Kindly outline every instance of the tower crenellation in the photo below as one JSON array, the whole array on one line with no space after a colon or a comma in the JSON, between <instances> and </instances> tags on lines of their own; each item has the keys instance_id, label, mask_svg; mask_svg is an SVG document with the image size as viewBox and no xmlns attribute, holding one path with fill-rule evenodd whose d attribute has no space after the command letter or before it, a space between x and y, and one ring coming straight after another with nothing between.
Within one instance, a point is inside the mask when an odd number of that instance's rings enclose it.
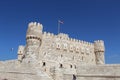
<instances>
[{"instance_id":1,"label":"tower crenellation","mask_svg":"<svg viewBox=\"0 0 120 80\"><path fill-rule=\"evenodd\" d=\"M69 35L68 34L60 33L57 35L54 34L49 32L44 32L42 31L43 27L42 24L35 22L31 22L30 24L29 22L28 29L26 35L26 44L25 46L21 45L18 48L18 60L11 60L3 62L4 61L0 62L0 76L1 74L0 80L10 79L11 80L57 80L100 80L104 79L105 80L110 79L114 79L114 78L118 80L120 79L119 74L120 73L119 69L120 66L115 64L116 65L104 65L105 61L104 60L104 54L105 50L104 41L102 40L98 40L94 41L94 43L69 37Z\"/></svg>"},{"instance_id":2,"label":"tower crenellation","mask_svg":"<svg viewBox=\"0 0 120 80\"><path fill-rule=\"evenodd\" d=\"M39 56L37 56L38 54L39 53L35 53L38 49L41 45L42 43L42 31L43 27L42 24L36 22L32 22L28 24L28 27L26 35L26 48L25 49L26 53L24 54L26 57L25 61L26 59L28 63L29 62L32 61L33 56L34 58Z\"/></svg>"},{"instance_id":3,"label":"tower crenellation","mask_svg":"<svg viewBox=\"0 0 120 80\"><path fill-rule=\"evenodd\" d=\"M54 56L61 55L62 58L63 56L62 61L66 60L64 61L70 63L71 63L72 59L74 59L76 65L77 64L78 64L83 61L85 64L97 64L97 60L96 63L95 62L95 58L96 60L100 57L97 55L102 53L100 52L103 52L104 48L103 47L103 42L102 40L98 40L93 43L82 40L80 40L73 38L69 37L69 35L64 33L60 33L57 35L54 34L49 32L44 32L42 31L43 27L42 24L34 22L30 22L32 23L29 23L27 32L26 37L26 41L27 43L25 48L26 54L25 52L26 56L30 57L29 61L33 59L31 59L32 58L31 55L33 56L34 53L34 58L36 59L35 56L39 58L40 59L44 58L44 56L48 54L50 55L48 56L52 56L49 59L52 57L53 57L52 60L54 60ZM47 57L47 56L45 57L46 59ZM99 52L101 53L98 53ZM77 61L79 62L76 62Z\"/></svg>"},{"instance_id":4,"label":"tower crenellation","mask_svg":"<svg viewBox=\"0 0 120 80\"><path fill-rule=\"evenodd\" d=\"M96 64L104 64L105 63L104 58L105 47L104 46L104 41L100 40L96 40L98 41L94 41L94 50L96 58Z\"/></svg>"},{"instance_id":5,"label":"tower crenellation","mask_svg":"<svg viewBox=\"0 0 120 80\"><path fill-rule=\"evenodd\" d=\"M26 37L27 38L31 36L38 37L36 38L41 38L42 36L42 28L43 28L42 24L34 22L30 22L32 23L29 23L27 32Z\"/></svg>"},{"instance_id":6,"label":"tower crenellation","mask_svg":"<svg viewBox=\"0 0 120 80\"><path fill-rule=\"evenodd\" d=\"M104 41L100 40L96 40L98 41L94 41L95 51L96 52L100 52L98 51L104 52L105 50L104 45Z\"/></svg>"}]
</instances>

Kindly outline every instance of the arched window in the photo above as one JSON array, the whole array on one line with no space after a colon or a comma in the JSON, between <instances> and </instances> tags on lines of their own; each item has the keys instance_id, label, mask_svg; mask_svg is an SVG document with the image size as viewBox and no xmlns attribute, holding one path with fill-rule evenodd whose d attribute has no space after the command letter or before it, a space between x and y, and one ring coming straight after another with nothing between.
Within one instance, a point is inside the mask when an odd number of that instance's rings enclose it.
<instances>
[{"instance_id":1,"label":"arched window","mask_svg":"<svg viewBox=\"0 0 120 80\"><path fill-rule=\"evenodd\" d=\"M73 52L73 47L74 46L70 45L70 51Z\"/></svg>"},{"instance_id":2,"label":"arched window","mask_svg":"<svg viewBox=\"0 0 120 80\"><path fill-rule=\"evenodd\" d=\"M57 49L60 50L60 45L61 44L57 43Z\"/></svg>"},{"instance_id":3,"label":"arched window","mask_svg":"<svg viewBox=\"0 0 120 80\"><path fill-rule=\"evenodd\" d=\"M72 65L70 65L70 68L72 68Z\"/></svg>"},{"instance_id":4,"label":"arched window","mask_svg":"<svg viewBox=\"0 0 120 80\"><path fill-rule=\"evenodd\" d=\"M79 53L79 47L76 47L76 52Z\"/></svg>"},{"instance_id":5,"label":"arched window","mask_svg":"<svg viewBox=\"0 0 120 80\"><path fill-rule=\"evenodd\" d=\"M43 62L43 66L46 66L46 64L47 63Z\"/></svg>"},{"instance_id":6,"label":"arched window","mask_svg":"<svg viewBox=\"0 0 120 80\"><path fill-rule=\"evenodd\" d=\"M64 65L60 64L60 68L63 68L63 66Z\"/></svg>"},{"instance_id":7,"label":"arched window","mask_svg":"<svg viewBox=\"0 0 120 80\"><path fill-rule=\"evenodd\" d=\"M81 52L81 54L84 54L84 52Z\"/></svg>"},{"instance_id":8,"label":"arched window","mask_svg":"<svg viewBox=\"0 0 120 80\"><path fill-rule=\"evenodd\" d=\"M66 45L65 43L63 48L65 52L67 49L67 44Z\"/></svg>"},{"instance_id":9,"label":"arched window","mask_svg":"<svg viewBox=\"0 0 120 80\"><path fill-rule=\"evenodd\" d=\"M30 35L30 40L32 38Z\"/></svg>"},{"instance_id":10,"label":"arched window","mask_svg":"<svg viewBox=\"0 0 120 80\"><path fill-rule=\"evenodd\" d=\"M73 80L76 80L76 77L73 73Z\"/></svg>"}]
</instances>

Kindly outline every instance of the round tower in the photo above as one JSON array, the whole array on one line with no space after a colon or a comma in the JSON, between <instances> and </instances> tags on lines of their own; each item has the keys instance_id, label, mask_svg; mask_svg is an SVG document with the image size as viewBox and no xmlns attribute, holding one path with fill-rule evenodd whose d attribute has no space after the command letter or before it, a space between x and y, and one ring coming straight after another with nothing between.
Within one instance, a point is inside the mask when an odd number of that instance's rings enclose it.
<instances>
[{"instance_id":1,"label":"round tower","mask_svg":"<svg viewBox=\"0 0 120 80\"><path fill-rule=\"evenodd\" d=\"M42 40L42 31L43 27L42 24L34 22L35 23L31 22L30 24L29 22L28 29L26 35L26 44L27 42L26 47L26 52L25 57L29 57L34 58L37 57L38 53L35 52L38 51L39 47L41 46ZM34 54L34 57L33 56Z\"/></svg>"},{"instance_id":2,"label":"round tower","mask_svg":"<svg viewBox=\"0 0 120 80\"><path fill-rule=\"evenodd\" d=\"M105 63L104 56L105 49L104 45L104 41L100 40L96 40L98 41L94 41L94 50L96 58L96 64L104 64Z\"/></svg>"}]
</instances>

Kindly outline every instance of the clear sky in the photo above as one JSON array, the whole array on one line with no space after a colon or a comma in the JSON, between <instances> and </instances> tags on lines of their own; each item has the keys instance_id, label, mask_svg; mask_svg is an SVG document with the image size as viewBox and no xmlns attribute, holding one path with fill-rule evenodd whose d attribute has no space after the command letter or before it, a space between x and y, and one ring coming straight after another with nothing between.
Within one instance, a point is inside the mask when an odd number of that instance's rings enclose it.
<instances>
[{"instance_id":1,"label":"clear sky","mask_svg":"<svg viewBox=\"0 0 120 80\"><path fill-rule=\"evenodd\" d=\"M27 24L32 21L32 22L36 21L42 23L44 27L44 31L51 32L55 34L57 34L57 22L59 19L64 21L64 23L61 27L61 32L69 34L69 36L74 38L91 42L100 39L105 41L105 45L106 49L105 54L105 59L107 64L120 63L120 0L0 0L0 60L16 59L17 57L17 50L19 45L25 45L26 43L25 39L27 27ZM13 52L10 48L14 48Z\"/></svg>"}]
</instances>

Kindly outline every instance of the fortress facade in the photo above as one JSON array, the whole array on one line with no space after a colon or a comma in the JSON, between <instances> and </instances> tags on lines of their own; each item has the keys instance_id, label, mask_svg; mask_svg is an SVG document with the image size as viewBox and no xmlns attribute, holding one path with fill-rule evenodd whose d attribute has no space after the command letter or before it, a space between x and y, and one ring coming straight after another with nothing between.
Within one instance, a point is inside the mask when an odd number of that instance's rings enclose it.
<instances>
[{"instance_id":1,"label":"fortress facade","mask_svg":"<svg viewBox=\"0 0 120 80\"><path fill-rule=\"evenodd\" d=\"M43 32L43 28L42 24L34 22L30 22L32 23L29 23L28 28L26 35L26 44L25 46L21 45L19 46L18 51L18 58L17 60L13 60L2 62L0 62L0 80L5 78L9 80L120 80L120 65L116 64L107 65L105 64L104 53L105 52L104 41L100 40L95 41L92 43L80 40L74 39L69 37L69 35L62 33L57 34L59 35L55 35L52 33Z\"/></svg>"},{"instance_id":2,"label":"fortress facade","mask_svg":"<svg viewBox=\"0 0 120 80\"><path fill-rule=\"evenodd\" d=\"M62 65L64 67L68 68L73 66L74 67L78 65L84 65L82 64L89 65L96 65L103 64L105 63L104 58L104 50L105 52L104 46L104 42L101 40L94 41L94 43L86 42L87 41L78 40L71 38L66 34L60 33L57 35L55 35L51 33L43 32L43 28L42 24L34 22L35 23L31 22L32 23L29 23L27 32L26 37L26 42L27 42L25 46L19 46L18 53L18 59L20 62L24 61L28 63L34 62L34 60L38 60L36 61L41 64L45 64L50 66L52 65L56 65L56 67Z\"/></svg>"}]
</instances>

